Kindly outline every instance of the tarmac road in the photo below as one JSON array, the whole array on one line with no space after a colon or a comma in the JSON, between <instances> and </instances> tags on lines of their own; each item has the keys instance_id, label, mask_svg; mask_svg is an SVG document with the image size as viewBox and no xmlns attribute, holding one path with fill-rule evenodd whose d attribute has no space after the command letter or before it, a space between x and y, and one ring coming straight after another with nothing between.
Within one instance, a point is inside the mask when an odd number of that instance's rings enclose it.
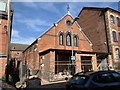
<instances>
[{"instance_id":1,"label":"tarmac road","mask_svg":"<svg viewBox=\"0 0 120 90\"><path fill-rule=\"evenodd\" d=\"M32 81L27 84L29 84L27 88L23 90L62 90L60 89L65 90L66 82L65 81L51 82L47 83L45 82L41 84L42 85L36 84L39 82L34 82Z\"/></svg>"},{"instance_id":2,"label":"tarmac road","mask_svg":"<svg viewBox=\"0 0 120 90\"><path fill-rule=\"evenodd\" d=\"M55 83L44 85L41 86L42 89L55 89L53 90L63 89L61 90L65 89L66 83L67 82L63 82L59 83Z\"/></svg>"}]
</instances>

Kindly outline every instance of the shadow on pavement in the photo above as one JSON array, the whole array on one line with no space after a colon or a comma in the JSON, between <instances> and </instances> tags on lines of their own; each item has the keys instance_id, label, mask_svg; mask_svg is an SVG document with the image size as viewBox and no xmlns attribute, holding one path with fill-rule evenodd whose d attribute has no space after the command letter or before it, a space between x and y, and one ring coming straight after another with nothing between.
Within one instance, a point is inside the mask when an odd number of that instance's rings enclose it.
<instances>
[{"instance_id":1,"label":"shadow on pavement","mask_svg":"<svg viewBox=\"0 0 120 90\"><path fill-rule=\"evenodd\" d=\"M66 82L62 82L60 83L54 83L40 86L40 88L27 88L23 90L62 90L60 89L65 90L67 90L65 88Z\"/></svg>"},{"instance_id":2,"label":"shadow on pavement","mask_svg":"<svg viewBox=\"0 0 120 90\"><path fill-rule=\"evenodd\" d=\"M59 82L61 83L56 83L44 85L40 86L43 88L65 88L66 82Z\"/></svg>"}]
</instances>

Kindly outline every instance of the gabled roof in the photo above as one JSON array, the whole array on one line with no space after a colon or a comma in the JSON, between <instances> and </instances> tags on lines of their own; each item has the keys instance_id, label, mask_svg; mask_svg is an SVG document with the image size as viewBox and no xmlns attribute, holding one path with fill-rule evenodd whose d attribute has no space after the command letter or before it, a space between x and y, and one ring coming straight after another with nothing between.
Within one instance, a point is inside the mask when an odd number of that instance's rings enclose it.
<instances>
[{"instance_id":1,"label":"gabled roof","mask_svg":"<svg viewBox=\"0 0 120 90\"><path fill-rule=\"evenodd\" d=\"M78 13L78 17L84 9L93 10L94 10L107 11L109 10L120 13L120 11L112 9L113 8L107 7L83 7L79 14Z\"/></svg>"},{"instance_id":2,"label":"gabled roof","mask_svg":"<svg viewBox=\"0 0 120 90\"><path fill-rule=\"evenodd\" d=\"M44 35L50 30L54 27L55 27L55 26L56 23L57 24L67 16L70 16L74 21L74 19L70 12L68 11L66 14L55 23L54 24L54 25L50 26L52 27L49 28L38 37L33 43L26 48L23 52L25 51L36 42L38 42L36 41ZM80 31L83 35L83 37L84 35L86 39L90 44L91 46L92 44L90 40L89 40L82 30L80 26L77 21L73 22L81 29Z\"/></svg>"},{"instance_id":3,"label":"gabled roof","mask_svg":"<svg viewBox=\"0 0 120 90\"><path fill-rule=\"evenodd\" d=\"M23 51L30 45L26 44L21 44L15 43L11 43L10 48L10 50L15 51Z\"/></svg>"},{"instance_id":4,"label":"gabled roof","mask_svg":"<svg viewBox=\"0 0 120 90\"><path fill-rule=\"evenodd\" d=\"M44 32L41 34L39 38L40 38L45 34L52 28L55 27L55 24L59 23L59 22L67 16L69 16L73 19L74 19L70 12L67 12L66 14L55 23L54 24L54 25L53 25Z\"/></svg>"},{"instance_id":5,"label":"gabled roof","mask_svg":"<svg viewBox=\"0 0 120 90\"><path fill-rule=\"evenodd\" d=\"M53 25L44 32L32 43L26 48L23 52L25 51L36 42L38 42L36 41L44 35L50 30L54 27L55 27L55 24L57 24L58 23L68 15L73 19L74 19L70 12L66 12L68 13L66 14L60 19L55 23L54 23L54 25Z\"/></svg>"}]
</instances>

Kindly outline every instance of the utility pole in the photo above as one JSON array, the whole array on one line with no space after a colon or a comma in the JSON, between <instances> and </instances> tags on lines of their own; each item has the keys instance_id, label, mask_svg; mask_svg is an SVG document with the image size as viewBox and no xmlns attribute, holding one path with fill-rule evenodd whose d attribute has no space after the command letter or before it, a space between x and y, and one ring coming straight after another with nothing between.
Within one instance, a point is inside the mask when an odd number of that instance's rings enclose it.
<instances>
[{"instance_id":1,"label":"utility pole","mask_svg":"<svg viewBox=\"0 0 120 90\"><path fill-rule=\"evenodd\" d=\"M72 65L72 75L74 75L75 71L74 73L75 69L74 71L75 67L75 61L74 48L74 43L73 30L72 25L73 27L74 22L76 22L79 18L80 17L75 17L77 18L74 18L72 22L70 24L71 36L71 40L72 48L72 52L70 53L72 53L71 57ZM70 14L69 10L70 8L68 4L67 8L68 14Z\"/></svg>"},{"instance_id":2,"label":"utility pole","mask_svg":"<svg viewBox=\"0 0 120 90\"><path fill-rule=\"evenodd\" d=\"M10 12L11 14L10 9L10 0L8 0L7 3L7 17L8 15L7 20L7 30L8 40L8 44L7 57L7 61L6 74L6 82L10 81L9 80L9 67L10 53L10 31L11 19L10 21L11 17Z\"/></svg>"},{"instance_id":3,"label":"utility pole","mask_svg":"<svg viewBox=\"0 0 120 90\"><path fill-rule=\"evenodd\" d=\"M77 21L79 18L80 17L76 17L71 24L70 27L72 31L71 32L71 36L72 40L71 38L72 46L72 54L71 58L72 62L72 75L74 75L75 71L74 73L75 69L74 71L75 67L75 61L74 48L74 43L73 30L72 26L76 20Z\"/></svg>"}]
</instances>

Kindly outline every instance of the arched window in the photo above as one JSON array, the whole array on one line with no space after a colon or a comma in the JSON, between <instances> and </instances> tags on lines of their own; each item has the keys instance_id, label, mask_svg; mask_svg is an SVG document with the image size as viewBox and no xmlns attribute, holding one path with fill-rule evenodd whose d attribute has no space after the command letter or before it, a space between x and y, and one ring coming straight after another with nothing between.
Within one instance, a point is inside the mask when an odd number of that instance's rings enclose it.
<instances>
[{"instance_id":1,"label":"arched window","mask_svg":"<svg viewBox=\"0 0 120 90\"><path fill-rule=\"evenodd\" d=\"M119 48L116 48L116 58L117 60L120 59L120 55Z\"/></svg>"},{"instance_id":2,"label":"arched window","mask_svg":"<svg viewBox=\"0 0 120 90\"><path fill-rule=\"evenodd\" d=\"M78 40L77 36L74 36L74 46L77 46L77 41L78 43L77 39Z\"/></svg>"},{"instance_id":3,"label":"arched window","mask_svg":"<svg viewBox=\"0 0 120 90\"><path fill-rule=\"evenodd\" d=\"M112 15L110 15L110 21L113 25L114 23L114 16Z\"/></svg>"},{"instance_id":4,"label":"arched window","mask_svg":"<svg viewBox=\"0 0 120 90\"><path fill-rule=\"evenodd\" d=\"M59 39L59 44L62 45L63 45L63 34L60 34Z\"/></svg>"},{"instance_id":5,"label":"arched window","mask_svg":"<svg viewBox=\"0 0 120 90\"><path fill-rule=\"evenodd\" d=\"M116 32L114 31L112 31L113 39L113 41L117 41Z\"/></svg>"},{"instance_id":6,"label":"arched window","mask_svg":"<svg viewBox=\"0 0 120 90\"><path fill-rule=\"evenodd\" d=\"M115 18L117 19L117 25L120 26L120 18L119 17Z\"/></svg>"},{"instance_id":7,"label":"arched window","mask_svg":"<svg viewBox=\"0 0 120 90\"><path fill-rule=\"evenodd\" d=\"M71 36L72 35L68 34L66 36L66 44L67 46L71 46Z\"/></svg>"}]
</instances>

